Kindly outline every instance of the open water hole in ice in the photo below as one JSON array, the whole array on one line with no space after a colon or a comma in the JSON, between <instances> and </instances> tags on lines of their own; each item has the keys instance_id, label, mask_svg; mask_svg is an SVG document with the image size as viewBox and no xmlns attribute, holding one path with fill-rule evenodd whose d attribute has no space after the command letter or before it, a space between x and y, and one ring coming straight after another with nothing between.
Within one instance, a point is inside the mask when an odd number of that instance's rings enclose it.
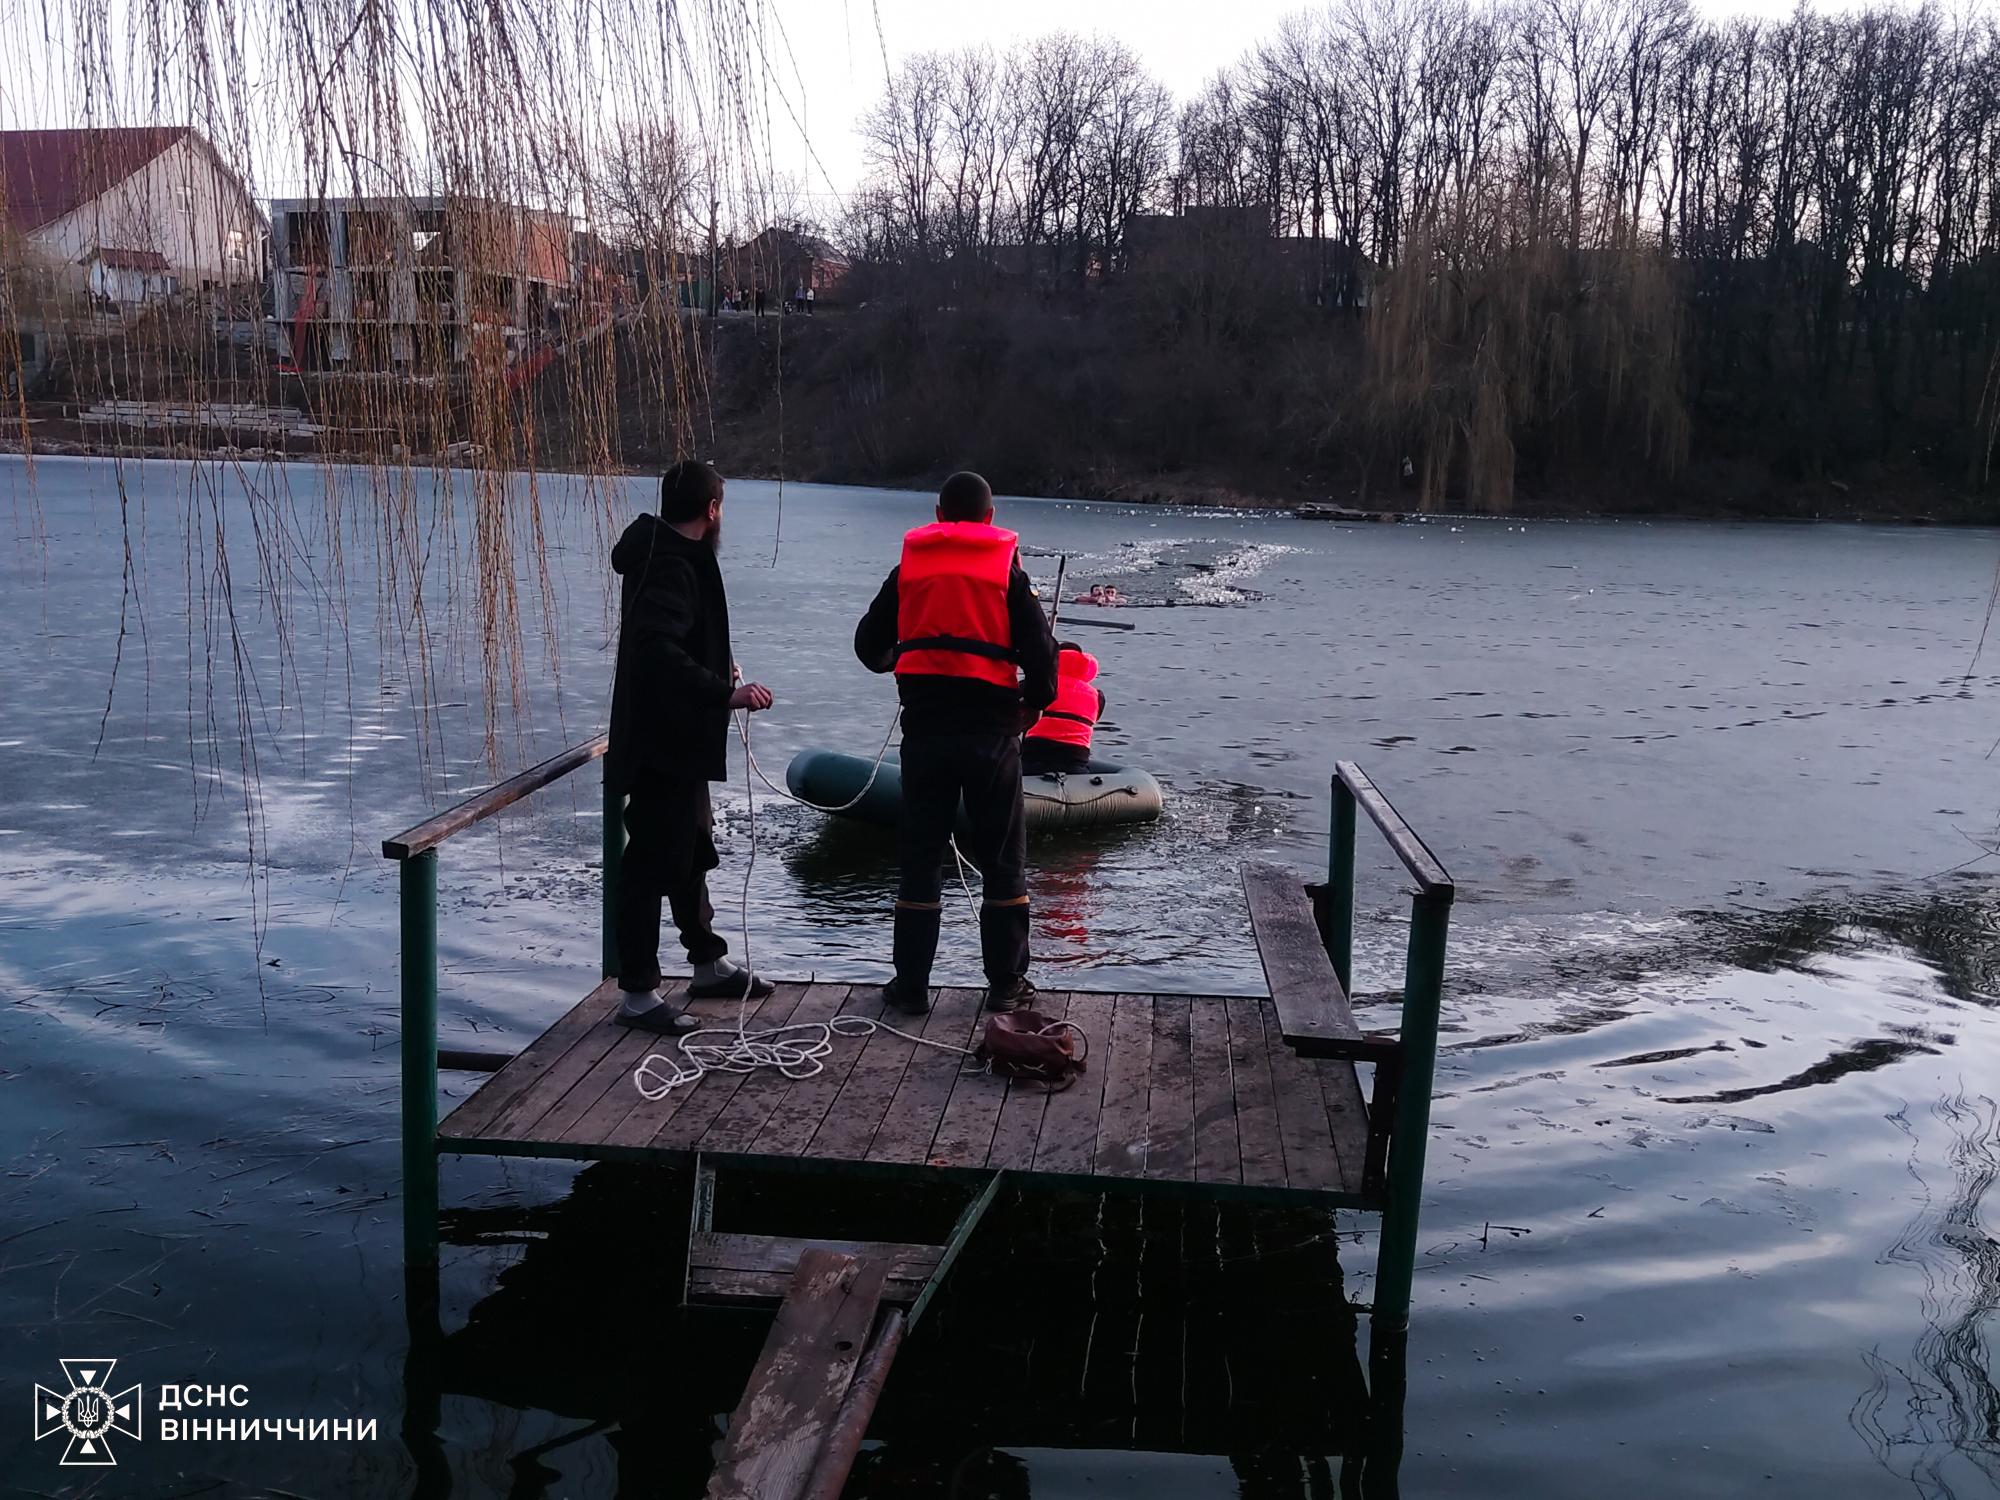
<instances>
[{"instance_id":1,"label":"open water hole in ice","mask_svg":"<svg viewBox=\"0 0 2000 1500\"><path fill-rule=\"evenodd\" d=\"M1995 533L1835 526L1458 521L1350 527L1256 515L1011 500L1002 506L1045 584L1067 552L1066 594L1114 582L1134 606L1073 615L1111 702L1099 752L1152 770L1170 798L1161 823L1034 845L1037 964L1045 984L1212 993L1261 989L1234 872L1250 856L1322 870L1332 761L1360 760L1459 880L1408 1374L1404 1479L1409 1494L1975 1496L2000 1488L1991 1334L2000 1276L1985 1195L2000 1167L1995 1098L1995 675L1975 653L2000 548ZM246 1383L257 1416L377 1418L376 1444L160 1443L154 1430L121 1454L113 1493L388 1494L405 1490L398 1217L396 886L378 841L489 779L477 646L433 535L426 673L364 532L327 545L330 491L352 527L371 514L366 484L312 467L264 468L5 460L16 549L0 582L0 1105L7 1177L0 1179L0 1397L18 1408L73 1355L119 1359L119 1380ZM732 484L723 545L738 658L779 695L751 742L770 777L809 745L873 754L894 712L893 687L853 662L851 630L926 497L788 485L774 567L775 487ZM440 881L444 1044L519 1047L595 979L598 786L589 773L445 848ZM1174 1396L1087 1370L1041 1370L1101 1436L936 1466L863 1464L872 1493L1110 1494L1305 1495L1339 1483L1337 1455L1175 1454L1153 1419ZM760 968L858 981L884 976L891 842L780 802L757 786L746 923ZM601 729L608 682L607 531L648 499L644 480L614 486L603 524L571 481L542 478L559 629L543 638L523 561L525 712L497 715L510 765ZM1222 1225L1277 1299L1369 1294L1374 1219L1342 1214L1336 1226ZM546 1404L448 1397L442 1427L457 1494L508 1494L527 1471L508 1461L594 1413L538 1392ZM1082 1266L1115 1363L1157 1372L1163 1356L1105 1269L1159 1264L1161 1227L1112 1219L1048 1237L1049 1266ZM699 1493L699 1467L647 1467L642 1392L623 1424L542 1455L548 1494ZM1367 1026L1393 1026L1405 903L1385 849L1364 830L1357 985ZM584 1192L570 1167L446 1159L446 1203L503 1217ZM448 1253L448 1318L455 1326L504 1276L533 1283L538 1229ZM739 746L718 801L717 908L733 931L752 827ZM644 1245L609 1241L587 1306L670 1301ZM0 1468L25 1489L73 1494L76 1474L22 1425L0 1435ZM1343 1354L1273 1333L1271 1368L1309 1384ZM940 978L975 980L972 922L948 918ZM290 536L285 565L260 566L255 534ZM655 1333L632 1314L634 1370ZM446 1108L477 1080L447 1074Z\"/></svg>"}]
</instances>

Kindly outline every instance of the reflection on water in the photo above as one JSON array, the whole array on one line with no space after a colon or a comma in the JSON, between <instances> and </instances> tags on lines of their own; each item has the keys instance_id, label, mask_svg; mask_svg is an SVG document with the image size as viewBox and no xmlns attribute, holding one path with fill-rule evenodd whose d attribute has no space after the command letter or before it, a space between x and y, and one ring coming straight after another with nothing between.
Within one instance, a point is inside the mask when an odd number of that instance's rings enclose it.
<instances>
[{"instance_id":1,"label":"reflection on water","mask_svg":"<svg viewBox=\"0 0 2000 1500\"><path fill-rule=\"evenodd\" d=\"M1957 1093L1934 1104L1928 1114L1949 1134L1948 1175L1929 1182L1916 1132L1904 1116L1897 1119L1911 1139L1910 1172L1925 1188L1924 1208L1883 1255L1884 1261L1916 1267L1923 1277L1922 1312L1925 1326L1908 1358L1877 1348L1865 1354L1875 1381L1854 1407L1851 1420L1889 1471L1905 1478L1925 1497L1980 1494L2000 1487L2000 1385L1995 1378L1992 1321L2000 1305L2000 1244L1980 1217L1984 1198L2000 1174L2000 1108L1991 1096Z\"/></svg>"},{"instance_id":2,"label":"reflection on water","mask_svg":"<svg viewBox=\"0 0 2000 1500\"><path fill-rule=\"evenodd\" d=\"M1119 1196L1007 1193L995 1204L899 1357L847 1495L917 1499L1064 1494L1064 1470L1091 1485L1138 1470L1184 1494L1237 1494L1257 1500L1393 1493L1394 1421L1374 1420L1337 1251L1342 1236L1330 1214ZM691 1186L687 1173L597 1165L583 1172L566 1198L550 1206L456 1211L445 1226L451 1240L518 1247L515 1260L442 1345L435 1368L443 1390L619 1427L601 1441L616 1453L619 1494L695 1494L761 1345L769 1315L677 1306L671 1270L684 1254ZM718 1229L941 1242L962 1200L848 1179L725 1173L715 1212ZM662 1267L661 1295L636 1301L602 1296L604 1266ZM1216 1455L1209 1467L1171 1455ZM558 1462L544 1440L538 1464ZM1204 1491L1204 1473L1229 1482Z\"/></svg>"}]
</instances>

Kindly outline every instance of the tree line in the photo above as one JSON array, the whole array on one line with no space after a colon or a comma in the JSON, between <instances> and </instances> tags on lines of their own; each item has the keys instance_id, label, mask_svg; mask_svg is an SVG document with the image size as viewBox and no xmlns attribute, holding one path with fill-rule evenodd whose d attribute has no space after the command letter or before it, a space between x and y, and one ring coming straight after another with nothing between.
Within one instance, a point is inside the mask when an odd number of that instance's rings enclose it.
<instances>
[{"instance_id":1,"label":"tree line","mask_svg":"<svg viewBox=\"0 0 2000 1500\"><path fill-rule=\"evenodd\" d=\"M1702 19L1685 0L1342 0L1292 17L1189 99L1177 102L1120 42L1057 33L1004 54L973 48L908 57L862 122L870 172L843 225L854 254L916 286L1074 296L1162 269L1143 237L1160 222L1233 224L1259 242L1228 254L1265 257L1298 316L1353 328L1358 393L1325 409L1320 440L1414 453L1428 498L1455 488L1504 504L1518 456L1535 445L1620 450L1673 469L1710 408L1764 381L1794 450L1776 458L1810 476L1853 436L1834 430L1864 411L1878 459L1910 454L1983 486L2000 413L1994 327L2000 304L2000 29L1986 12L1874 5L1836 16L1803 5L1785 20ZM1202 274L1182 235L1182 281Z\"/></svg>"}]
</instances>

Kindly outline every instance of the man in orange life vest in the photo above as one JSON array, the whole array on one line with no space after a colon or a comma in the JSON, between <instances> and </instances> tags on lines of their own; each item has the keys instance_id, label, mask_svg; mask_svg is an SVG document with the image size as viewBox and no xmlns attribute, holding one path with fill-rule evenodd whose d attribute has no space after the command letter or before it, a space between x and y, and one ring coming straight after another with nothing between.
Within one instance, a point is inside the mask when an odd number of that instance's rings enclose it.
<instances>
[{"instance_id":1,"label":"man in orange life vest","mask_svg":"<svg viewBox=\"0 0 2000 1500\"><path fill-rule=\"evenodd\" d=\"M1072 641L1059 643L1057 696L1023 739L1023 771L1028 775L1082 772L1088 768L1093 730L1105 710L1106 701L1103 692L1091 685L1100 670L1097 660Z\"/></svg>"},{"instance_id":2,"label":"man in orange life vest","mask_svg":"<svg viewBox=\"0 0 2000 1500\"><path fill-rule=\"evenodd\" d=\"M1046 619L1018 560L1015 534L993 526L992 490L979 475L963 471L948 478L939 495L935 523L907 533L901 556L856 631L855 653L872 672L895 671L903 709L901 875L894 919L894 980L882 991L885 1003L908 1014L924 1013L941 920L942 868L961 798L972 830L967 856L984 877L980 930L988 1009L1011 1010L1031 1006L1036 992L1029 980L1029 924L1020 735L1057 696L1056 648Z\"/></svg>"}]
</instances>

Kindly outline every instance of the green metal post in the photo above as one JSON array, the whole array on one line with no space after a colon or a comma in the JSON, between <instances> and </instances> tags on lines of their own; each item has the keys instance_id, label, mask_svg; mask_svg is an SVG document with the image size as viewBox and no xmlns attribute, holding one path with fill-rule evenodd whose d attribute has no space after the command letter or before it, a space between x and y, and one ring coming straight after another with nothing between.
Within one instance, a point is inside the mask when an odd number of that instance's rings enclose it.
<instances>
[{"instance_id":1,"label":"green metal post","mask_svg":"<svg viewBox=\"0 0 2000 1500\"><path fill-rule=\"evenodd\" d=\"M1451 894L1418 894L1414 899L1405 979L1401 1037L1401 1076L1387 1174L1388 1204L1384 1214L1371 1321L1396 1329L1407 1325L1415 1258L1438 1033L1444 961Z\"/></svg>"},{"instance_id":2,"label":"green metal post","mask_svg":"<svg viewBox=\"0 0 2000 1500\"><path fill-rule=\"evenodd\" d=\"M433 848L401 861L401 1032L404 1238L406 1269L435 1264L438 1253L438 1172L435 1148L437 1121L437 974L436 917L437 855Z\"/></svg>"},{"instance_id":3,"label":"green metal post","mask_svg":"<svg viewBox=\"0 0 2000 1500\"><path fill-rule=\"evenodd\" d=\"M1353 911L1354 905L1354 858L1356 827L1356 799L1336 772L1332 784L1333 799L1329 876L1330 920L1332 940L1330 958L1343 990L1352 995L1351 968Z\"/></svg>"},{"instance_id":4,"label":"green metal post","mask_svg":"<svg viewBox=\"0 0 2000 1500\"><path fill-rule=\"evenodd\" d=\"M615 919L618 875L627 838L623 815L627 797L611 792L607 778L603 801L603 845L601 970L603 978L615 977L620 969Z\"/></svg>"}]
</instances>

